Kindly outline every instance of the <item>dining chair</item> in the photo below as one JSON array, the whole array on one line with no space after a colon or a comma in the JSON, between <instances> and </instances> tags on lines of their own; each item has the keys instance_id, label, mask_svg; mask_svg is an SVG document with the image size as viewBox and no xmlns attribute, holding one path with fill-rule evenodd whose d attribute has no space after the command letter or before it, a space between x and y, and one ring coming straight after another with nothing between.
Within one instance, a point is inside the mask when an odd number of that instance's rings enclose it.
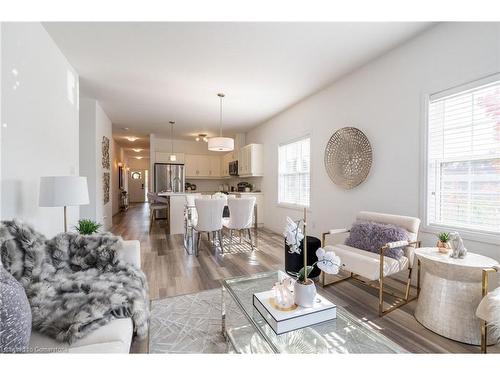
<instances>
[{"instance_id":1,"label":"dining chair","mask_svg":"<svg viewBox=\"0 0 500 375\"><path fill-rule=\"evenodd\" d=\"M213 233L213 243L215 247L215 239L217 236L222 253L224 252L223 245L222 231L223 225L222 220L222 216L225 203L223 199L215 199L195 198L195 205L197 213L197 221L194 227L195 233L196 231L198 236L197 240L196 253L197 257L201 235L201 233L207 233L208 239L210 243L210 233Z\"/></svg>"},{"instance_id":2,"label":"dining chair","mask_svg":"<svg viewBox=\"0 0 500 375\"><path fill-rule=\"evenodd\" d=\"M164 210L164 208L168 212L169 206L169 202L168 198L164 197L161 197L154 193L148 191L147 195L149 204L150 214L149 212L150 220L149 232L151 232L152 227L153 223L156 219L156 217L155 213L160 210ZM168 214L167 215L167 219L166 219L168 222Z\"/></svg>"},{"instance_id":3,"label":"dining chair","mask_svg":"<svg viewBox=\"0 0 500 375\"><path fill-rule=\"evenodd\" d=\"M254 208L256 200L256 197L247 197L243 198L228 198L228 206L230 215L228 219L224 220L224 225L229 231L230 240L229 245L230 250L232 247L232 234L233 230L239 230L241 239L241 231L246 230L248 234L251 249L254 250L254 247L252 239L251 229L252 225Z\"/></svg>"},{"instance_id":4,"label":"dining chair","mask_svg":"<svg viewBox=\"0 0 500 375\"><path fill-rule=\"evenodd\" d=\"M197 214L195 206L195 199L202 197L201 193L190 193L185 195L184 220L184 246L189 255L194 252L193 235L194 226L197 221Z\"/></svg>"}]
</instances>

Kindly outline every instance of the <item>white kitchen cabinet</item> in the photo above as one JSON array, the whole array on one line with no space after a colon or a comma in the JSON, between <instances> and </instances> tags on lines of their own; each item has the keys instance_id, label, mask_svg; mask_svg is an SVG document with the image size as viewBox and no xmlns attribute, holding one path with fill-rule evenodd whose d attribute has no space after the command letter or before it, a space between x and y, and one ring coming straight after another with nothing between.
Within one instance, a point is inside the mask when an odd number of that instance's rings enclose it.
<instances>
[{"instance_id":1,"label":"white kitchen cabinet","mask_svg":"<svg viewBox=\"0 0 500 375\"><path fill-rule=\"evenodd\" d=\"M155 162L158 163L174 163L181 164L185 163L185 154L183 153L174 153L175 156L176 154L176 161L174 162L170 161L170 157L171 153L163 152L156 152L155 155Z\"/></svg>"},{"instance_id":2,"label":"white kitchen cabinet","mask_svg":"<svg viewBox=\"0 0 500 375\"><path fill-rule=\"evenodd\" d=\"M185 163L185 177L188 178L193 178L198 177L199 173L198 166L198 161L197 155L187 154L186 154L184 159Z\"/></svg>"},{"instance_id":3,"label":"white kitchen cabinet","mask_svg":"<svg viewBox=\"0 0 500 375\"><path fill-rule=\"evenodd\" d=\"M238 166L239 176L242 177L263 176L263 144L250 144L241 148L239 153Z\"/></svg>"},{"instance_id":4,"label":"white kitchen cabinet","mask_svg":"<svg viewBox=\"0 0 500 375\"><path fill-rule=\"evenodd\" d=\"M221 157L213 155L209 157L209 176L212 177L221 177Z\"/></svg>"},{"instance_id":5,"label":"white kitchen cabinet","mask_svg":"<svg viewBox=\"0 0 500 375\"><path fill-rule=\"evenodd\" d=\"M186 154L184 159L185 163L186 178L199 179L204 178L208 179L213 178L221 178L221 157L216 155L202 155Z\"/></svg>"},{"instance_id":6,"label":"white kitchen cabinet","mask_svg":"<svg viewBox=\"0 0 500 375\"><path fill-rule=\"evenodd\" d=\"M205 155L198 155L196 156L197 164L198 176L201 177L210 177L210 161L209 156Z\"/></svg>"}]
</instances>

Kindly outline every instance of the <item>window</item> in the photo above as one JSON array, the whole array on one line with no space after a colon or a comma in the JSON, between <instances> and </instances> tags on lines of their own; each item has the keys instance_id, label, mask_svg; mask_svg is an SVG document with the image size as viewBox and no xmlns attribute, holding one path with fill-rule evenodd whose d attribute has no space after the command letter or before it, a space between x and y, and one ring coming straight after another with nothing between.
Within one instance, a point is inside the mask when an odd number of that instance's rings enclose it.
<instances>
[{"instance_id":1,"label":"window","mask_svg":"<svg viewBox=\"0 0 500 375\"><path fill-rule=\"evenodd\" d=\"M310 201L310 138L303 139L279 146L279 166L278 189L278 204L291 205L301 207L309 207Z\"/></svg>"},{"instance_id":2,"label":"window","mask_svg":"<svg viewBox=\"0 0 500 375\"><path fill-rule=\"evenodd\" d=\"M442 226L468 230L476 232L496 235L500 235L500 78L497 74L496 78L430 96L428 119L427 160L426 218L427 225Z\"/></svg>"},{"instance_id":3,"label":"window","mask_svg":"<svg viewBox=\"0 0 500 375\"><path fill-rule=\"evenodd\" d=\"M131 173L131 178L137 180L137 179L141 179L141 172L138 172L136 171Z\"/></svg>"}]
</instances>

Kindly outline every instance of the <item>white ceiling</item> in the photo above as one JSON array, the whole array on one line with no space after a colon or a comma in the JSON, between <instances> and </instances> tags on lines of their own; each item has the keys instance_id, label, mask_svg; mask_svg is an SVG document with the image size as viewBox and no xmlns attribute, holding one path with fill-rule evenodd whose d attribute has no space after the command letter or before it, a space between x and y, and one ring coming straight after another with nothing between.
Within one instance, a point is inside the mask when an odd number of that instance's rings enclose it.
<instances>
[{"instance_id":1,"label":"white ceiling","mask_svg":"<svg viewBox=\"0 0 500 375\"><path fill-rule=\"evenodd\" d=\"M45 27L69 61L80 74L80 85L83 95L96 98L112 121L117 135L123 134L140 136L152 133L169 135L169 120L176 120L175 137L180 138L202 133L213 135L218 131L219 105L217 93L224 92L227 96L224 102L224 133L231 134L247 130L324 87L336 79L371 60L429 27L429 23L172 23L44 23Z\"/></svg>"}]
</instances>

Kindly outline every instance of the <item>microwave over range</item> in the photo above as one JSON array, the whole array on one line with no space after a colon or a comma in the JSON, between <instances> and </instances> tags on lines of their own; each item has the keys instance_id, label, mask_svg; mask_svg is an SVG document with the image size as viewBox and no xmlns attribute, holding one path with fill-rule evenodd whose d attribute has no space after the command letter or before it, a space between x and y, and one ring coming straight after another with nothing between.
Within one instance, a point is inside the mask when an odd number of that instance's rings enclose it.
<instances>
[{"instance_id":1,"label":"microwave over range","mask_svg":"<svg viewBox=\"0 0 500 375\"><path fill-rule=\"evenodd\" d=\"M238 176L238 161L237 160L229 162L229 175L234 176Z\"/></svg>"}]
</instances>

